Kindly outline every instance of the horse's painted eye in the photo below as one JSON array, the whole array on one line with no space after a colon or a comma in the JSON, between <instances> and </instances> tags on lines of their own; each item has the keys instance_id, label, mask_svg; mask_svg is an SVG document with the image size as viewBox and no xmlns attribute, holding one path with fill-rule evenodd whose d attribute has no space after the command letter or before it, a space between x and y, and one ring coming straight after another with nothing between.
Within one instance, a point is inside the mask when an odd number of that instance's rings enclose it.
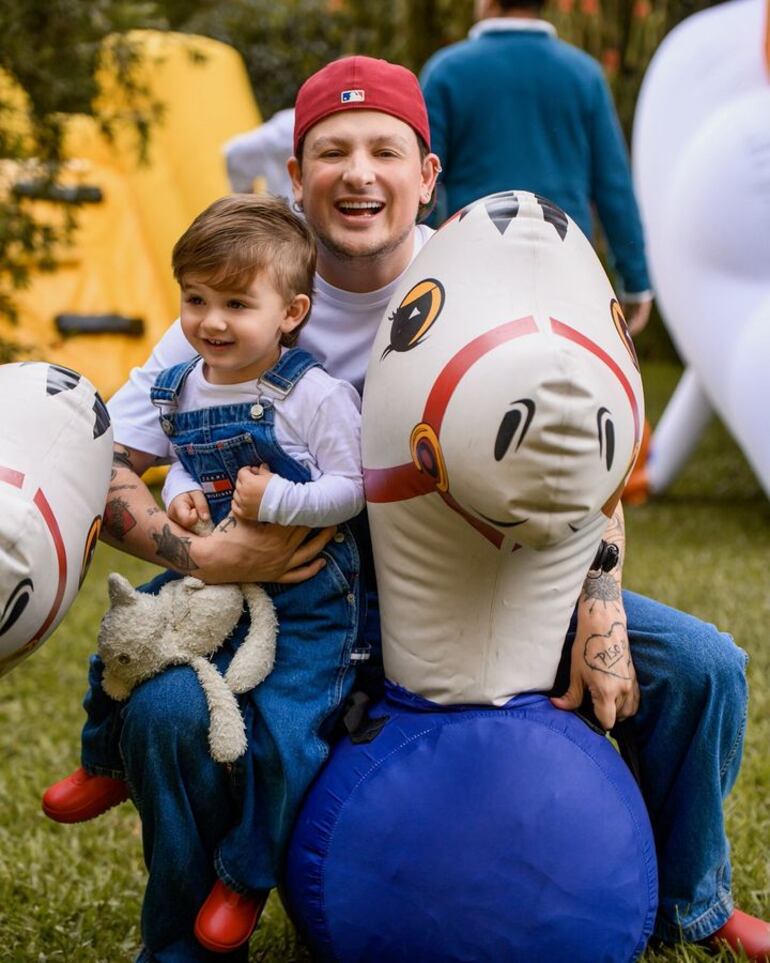
<instances>
[{"instance_id":1,"label":"horse's painted eye","mask_svg":"<svg viewBox=\"0 0 770 963\"><path fill-rule=\"evenodd\" d=\"M504 415L497 433L494 448L494 456L496 461L501 461L508 451L511 445L515 441L514 451L518 450L525 437L535 412L535 403L530 399L520 399L512 403L511 409Z\"/></svg>"},{"instance_id":2,"label":"horse's painted eye","mask_svg":"<svg viewBox=\"0 0 770 963\"><path fill-rule=\"evenodd\" d=\"M437 279L427 278L413 286L390 317L391 324L390 343L383 352L382 359L392 351L402 352L410 350L418 345L439 316L444 303L445 293L443 285Z\"/></svg>"}]
</instances>

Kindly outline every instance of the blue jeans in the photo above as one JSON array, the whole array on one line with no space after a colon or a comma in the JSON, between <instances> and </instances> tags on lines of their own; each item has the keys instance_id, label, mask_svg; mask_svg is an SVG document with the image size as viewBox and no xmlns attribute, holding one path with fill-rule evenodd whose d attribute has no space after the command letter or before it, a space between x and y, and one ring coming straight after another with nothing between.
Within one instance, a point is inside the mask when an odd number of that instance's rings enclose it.
<instances>
[{"instance_id":1,"label":"blue jeans","mask_svg":"<svg viewBox=\"0 0 770 963\"><path fill-rule=\"evenodd\" d=\"M672 943L677 940L698 941L714 933L733 912L729 847L724 828L723 801L735 783L740 766L747 713L746 653L735 645L730 636L694 617L627 590L623 594L633 658L642 697L637 714L618 728L634 745L639 764L641 789L648 809L656 841L660 894L655 936Z\"/></svg>"}]
</instances>

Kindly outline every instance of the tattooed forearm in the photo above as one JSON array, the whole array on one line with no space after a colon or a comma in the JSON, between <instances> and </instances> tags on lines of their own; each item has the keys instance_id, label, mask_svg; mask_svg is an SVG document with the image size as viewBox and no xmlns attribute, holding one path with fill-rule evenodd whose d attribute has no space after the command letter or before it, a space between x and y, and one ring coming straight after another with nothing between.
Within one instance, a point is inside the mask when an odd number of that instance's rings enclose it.
<instances>
[{"instance_id":1,"label":"tattooed forearm","mask_svg":"<svg viewBox=\"0 0 770 963\"><path fill-rule=\"evenodd\" d=\"M103 523L105 528L110 535L120 542L136 524L136 519L129 509L127 502L119 497L109 499L104 509Z\"/></svg>"},{"instance_id":2,"label":"tattooed forearm","mask_svg":"<svg viewBox=\"0 0 770 963\"><path fill-rule=\"evenodd\" d=\"M614 622L607 633L593 634L587 638L584 650L584 660L591 670L628 680L634 675L626 627L622 622Z\"/></svg>"},{"instance_id":3,"label":"tattooed forearm","mask_svg":"<svg viewBox=\"0 0 770 963\"><path fill-rule=\"evenodd\" d=\"M593 569L588 575L583 585L580 600L589 614L593 613L597 606L601 605L600 611L613 610L619 615L623 613L622 592L622 568L625 552L625 530L622 506L619 502L603 534L604 542L614 546L617 550L617 563L607 571Z\"/></svg>"},{"instance_id":4,"label":"tattooed forearm","mask_svg":"<svg viewBox=\"0 0 770 963\"><path fill-rule=\"evenodd\" d=\"M156 544L156 554L161 558L169 562L180 571L193 571L197 566L190 553L191 539L178 536L172 532L169 525L165 524L161 532L151 532L152 537Z\"/></svg>"},{"instance_id":5,"label":"tattooed forearm","mask_svg":"<svg viewBox=\"0 0 770 963\"><path fill-rule=\"evenodd\" d=\"M616 512L611 518L603 537L606 542L615 544L618 549L620 556L619 567L622 568L625 552L625 532L623 518L621 512Z\"/></svg>"},{"instance_id":6,"label":"tattooed forearm","mask_svg":"<svg viewBox=\"0 0 770 963\"><path fill-rule=\"evenodd\" d=\"M593 612L595 606L601 602L604 606L618 604L621 599L621 587L612 573L601 572L596 575L589 575L583 585L581 600L588 603L588 611Z\"/></svg>"}]
</instances>

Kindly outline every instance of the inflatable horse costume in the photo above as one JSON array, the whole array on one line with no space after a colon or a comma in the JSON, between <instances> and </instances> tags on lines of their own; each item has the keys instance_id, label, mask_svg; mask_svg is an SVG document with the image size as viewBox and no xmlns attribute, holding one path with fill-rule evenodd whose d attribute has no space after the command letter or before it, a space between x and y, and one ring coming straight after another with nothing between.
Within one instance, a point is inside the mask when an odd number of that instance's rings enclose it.
<instances>
[{"instance_id":1,"label":"inflatable horse costume","mask_svg":"<svg viewBox=\"0 0 770 963\"><path fill-rule=\"evenodd\" d=\"M0 677L29 656L50 636L70 607L85 577L97 543L112 467L112 432L108 411L92 383L74 370L43 362L22 362L0 366L0 394L4 411L0 428Z\"/></svg>"},{"instance_id":2,"label":"inflatable horse costume","mask_svg":"<svg viewBox=\"0 0 770 963\"><path fill-rule=\"evenodd\" d=\"M571 713L557 711L542 693L552 687L571 613L638 449L643 415L642 387L636 357L614 294L589 242L561 210L536 195L518 191L492 195L461 211L431 239L404 275L375 341L366 381L363 434L366 491L378 579L387 695L373 710L366 739L343 739L313 789L296 828L289 859L288 894L293 914L318 959L369 963L554 959L619 963L639 956L652 929L658 895L654 849L645 807L628 770L609 742ZM588 660L609 655L586 650Z\"/></svg>"}]
</instances>

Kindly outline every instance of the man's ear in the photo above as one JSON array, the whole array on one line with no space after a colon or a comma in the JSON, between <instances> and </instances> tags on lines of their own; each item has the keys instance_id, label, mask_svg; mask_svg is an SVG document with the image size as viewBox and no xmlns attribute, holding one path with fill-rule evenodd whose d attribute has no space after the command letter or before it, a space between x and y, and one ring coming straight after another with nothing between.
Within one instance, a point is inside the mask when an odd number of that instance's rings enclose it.
<instances>
[{"instance_id":1,"label":"man's ear","mask_svg":"<svg viewBox=\"0 0 770 963\"><path fill-rule=\"evenodd\" d=\"M287 306L285 310L284 318L280 329L283 334L288 334L303 322L310 308L310 298L304 294L297 294Z\"/></svg>"},{"instance_id":2,"label":"man's ear","mask_svg":"<svg viewBox=\"0 0 770 963\"><path fill-rule=\"evenodd\" d=\"M427 203L433 193L439 175L442 169L439 157L433 153L427 154L422 162L421 173L421 203Z\"/></svg>"},{"instance_id":3,"label":"man's ear","mask_svg":"<svg viewBox=\"0 0 770 963\"><path fill-rule=\"evenodd\" d=\"M301 166L299 161L294 155L287 160L287 168L292 184L295 202L301 204L303 199Z\"/></svg>"}]
</instances>

